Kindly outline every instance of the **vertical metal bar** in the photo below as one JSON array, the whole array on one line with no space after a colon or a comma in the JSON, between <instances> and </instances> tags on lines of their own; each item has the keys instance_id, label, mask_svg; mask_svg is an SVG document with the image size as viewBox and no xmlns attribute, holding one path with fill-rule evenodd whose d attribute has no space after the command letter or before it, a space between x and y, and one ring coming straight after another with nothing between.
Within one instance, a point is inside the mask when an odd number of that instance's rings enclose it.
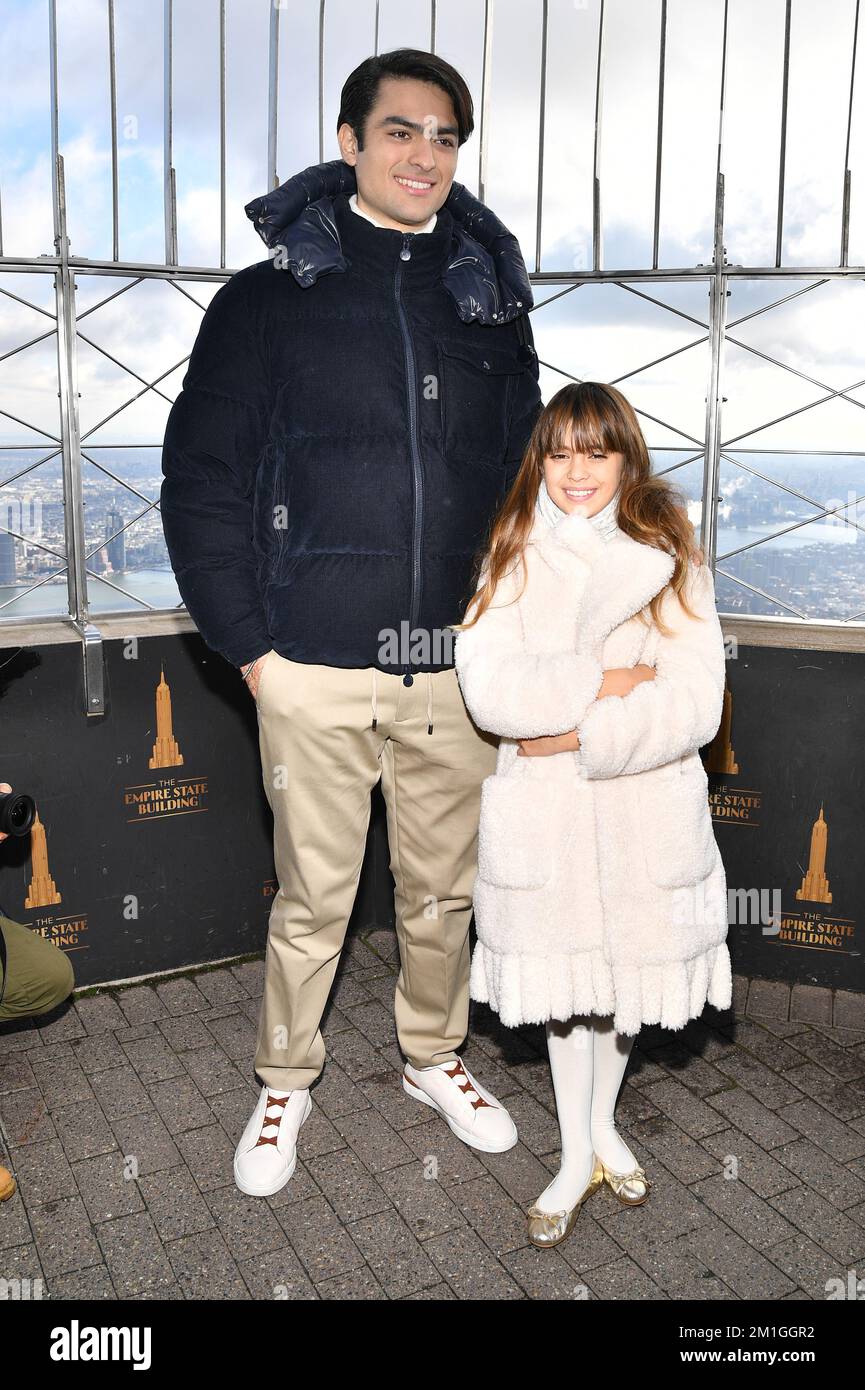
<instances>
[{"instance_id":1,"label":"vertical metal bar","mask_svg":"<svg viewBox=\"0 0 865 1390\"><path fill-rule=\"evenodd\" d=\"M268 128L267 187L271 189L278 186L277 161L278 72L279 24L280 6L272 2L270 10L269 42L268 101Z\"/></svg>"},{"instance_id":2,"label":"vertical metal bar","mask_svg":"<svg viewBox=\"0 0 865 1390\"><path fill-rule=\"evenodd\" d=\"M172 165L169 172L169 199L171 242L172 254L169 264L177 266L178 262L178 239L176 185L176 171Z\"/></svg>"},{"instance_id":3,"label":"vertical metal bar","mask_svg":"<svg viewBox=\"0 0 865 1390\"><path fill-rule=\"evenodd\" d=\"M851 61L851 70L848 106L848 118L845 147L843 192L840 267L848 266L851 178L849 163L856 64L860 0L856 0Z\"/></svg>"},{"instance_id":4,"label":"vertical metal bar","mask_svg":"<svg viewBox=\"0 0 865 1390\"><path fill-rule=\"evenodd\" d=\"M61 433L61 455L64 491L64 527L66 551L67 597L69 615L82 639L83 671L86 713L98 715L104 712L103 666L100 633L88 623L85 537L78 399L77 350L74 271L70 268L63 158L59 151L59 114L57 68L57 33L55 0L49 0L49 66L51 99L52 205L55 247L60 263L55 271L55 293L58 381Z\"/></svg>"},{"instance_id":5,"label":"vertical metal bar","mask_svg":"<svg viewBox=\"0 0 865 1390\"><path fill-rule=\"evenodd\" d=\"M726 83L726 68L729 0L724 0L723 26L722 32L721 73L719 100L718 136L716 158L716 223L717 221L717 192L719 185L719 179L723 183L723 153Z\"/></svg>"},{"instance_id":6,"label":"vertical metal bar","mask_svg":"<svg viewBox=\"0 0 865 1390\"><path fill-rule=\"evenodd\" d=\"M775 266L780 268L782 256L783 218L787 133L787 118L789 75L789 60L792 0L786 0L784 53L782 98L781 130L780 145L777 220Z\"/></svg>"},{"instance_id":7,"label":"vertical metal bar","mask_svg":"<svg viewBox=\"0 0 865 1390\"><path fill-rule=\"evenodd\" d=\"M723 182L721 177L716 200L715 239L715 263L710 288L710 326L711 362L706 404L706 453L703 486L701 526L701 544L714 574L717 543L717 522L718 490L720 469L721 393L728 285L719 256L723 254Z\"/></svg>"},{"instance_id":8,"label":"vertical metal bar","mask_svg":"<svg viewBox=\"0 0 865 1390\"><path fill-rule=\"evenodd\" d=\"M53 227L55 251L59 256L61 231L59 214L60 200L58 164L59 146L58 59L56 8L56 0L49 0L49 83L51 110L50 119Z\"/></svg>"},{"instance_id":9,"label":"vertical metal bar","mask_svg":"<svg viewBox=\"0 0 865 1390\"><path fill-rule=\"evenodd\" d=\"M541 251L544 171L545 113L546 78L548 35L548 0L543 0L541 55L538 165L536 219L536 239L535 272L541 273Z\"/></svg>"},{"instance_id":10,"label":"vertical metal bar","mask_svg":"<svg viewBox=\"0 0 865 1390\"><path fill-rule=\"evenodd\" d=\"M376 0L375 7L374 34L374 55L377 56L379 51L379 16L380 5L379 0Z\"/></svg>"},{"instance_id":11,"label":"vertical metal bar","mask_svg":"<svg viewBox=\"0 0 865 1390\"><path fill-rule=\"evenodd\" d=\"M172 144L173 140L172 68L173 64L173 0L164 0L164 32L163 36L164 52L164 195L165 251L166 264L177 266L177 253L176 192L172 160L173 156Z\"/></svg>"},{"instance_id":12,"label":"vertical metal bar","mask_svg":"<svg viewBox=\"0 0 865 1390\"><path fill-rule=\"evenodd\" d=\"M721 383L724 357L728 279L725 273L726 258L724 242L724 193L723 148L727 66L728 20L728 0L724 1L715 204L713 238L713 260L709 312L711 353L709 381L707 385L705 425L705 457L701 517L701 545L713 576L716 568L718 502L721 446Z\"/></svg>"},{"instance_id":13,"label":"vertical metal bar","mask_svg":"<svg viewBox=\"0 0 865 1390\"><path fill-rule=\"evenodd\" d=\"M430 29L430 52L435 54L436 46L436 33L437 23L436 0L431 0Z\"/></svg>"},{"instance_id":14,"label":"vertical metal bar","mask_svg":"<svg viewBox=\"0 0 865 1390\"><path fill-rule=\"evenodd\" d=\"M55 296L57 320L58 386L61 432L69 612L74 622L87 622L87 590L85 568L85 540L77 376L77 344L75 327L74 274L69 264L63 155L58 154L55 181L57 196L55 219L59 228L58 251L60 262L55 274Z\"/></svg>"},{"instance_id":15,"label":"vertical metal bar","mask_svg":"<svg viewBox=\"0 0 865 1390\"><path fill-rule=\"evenodd\" d=\"M592 201L592 221L593 271L601 270L602 252L601 194L600 183L600 138L602 115L603 76L604 62L604 0L600 0L596 77L594 124Z\"/></svg>"},{"instance_id":16,"label":"vertical metal bar","mask_svg":"<svg viewBox=\"0 0 865 1390\"><path fill-rule=\"evenodd\" d=\"M661 0L661 18L659 64L656 158L655 179L655 192L653 234L653 255L652 266L654 270L658 268L659 256L660 195L661 191L663 124L664 112L667 8L667 0Z\"/></svg>"},{"instance_id":17,"label":"vertical metal bar","mask_svg":"<svg viewBox=\"0 0 865 1390\"><path fill-rule=\"evenodd\" d=\"M171 80L171 50L168 38L171 22L171 0L163 0L163 205L164 227L165 259L166 264L171 264L170 249L170 201L169 192L171 153L171 113L170 102Z\"/></svg>"},{"instance_id":18,"label":"vertical metal bar","mask_svg":"<svg viewBox=\"0 0 865 1390\"><path fill-rule=\"evenodd\" d=\"M81 460L74 270L69 265L69 246L63 158L59 151L58 51L56 13L56 0L49 0L49 71L51 104L52 204L55 249L60 263L54 273L59 408L60 412L68 612L82 639L83 675L86 714L104 714L104 695L101 635L89 622L86 568L86 548Z\"/></svg>"},{"instance_id":19,"label":"vertical metal bar","mask_svg":"<svg viewBox=\"0 0 865 1390\"><path fill-rule=\"evenodd\" d=\"M844 173L844 178L842 200L842 224L840 266L845 268L848 264L849 246L849 227L851 183L851 172L848 167Z\"/></svg>"},{"instance_id":20,"label":"vertical metal bar","mask_svg":"<svg viewBox=\"0 0 865 1390\"><path fill-rule=\"evenodd\" d=\"M116 263L119 259L119 214L118 169L117 116L115 32L114 0L108 0L109 38L110 115L111 119L112 198L112 233L113 259Z\"/></svg>"},{"instance_id":21,"label":"vertical metal bar","mask_svg":"<svg viewBox=\"0 0 865 1390\"><path fill-rule=\"evenodd\" d=\"M319 162L324 162L324 99L323 95L324 85L324 38L325 16L325 0L320 0L319 29L318 80L319 149Z\"/></svg>"},{"instance_id":22,"label":"vertical metal bar","mask_svg":"<svg viewBox=\"0 0 865 1390\"><path fill-rule=\"evenodd\" d=\"M220 0L219 19L219 161L220 193L220 268L224 269L226 265L226 43L225 20L225 0Z\"/></svg>"},{"instance_id":23,"label":"vertical metal bar","mask_svg":"<svg viewBox=\"0 0 865 1390\"><path fill-rule=\"evenodd\" d=\"M492 55L492 19L491 0L485 0L484 11L483 57L479 139L478 197L481 202L485 201L487 159L487 144L486 133L488 128L490 89L490 75Z\"/></svg>"}]
</instances>

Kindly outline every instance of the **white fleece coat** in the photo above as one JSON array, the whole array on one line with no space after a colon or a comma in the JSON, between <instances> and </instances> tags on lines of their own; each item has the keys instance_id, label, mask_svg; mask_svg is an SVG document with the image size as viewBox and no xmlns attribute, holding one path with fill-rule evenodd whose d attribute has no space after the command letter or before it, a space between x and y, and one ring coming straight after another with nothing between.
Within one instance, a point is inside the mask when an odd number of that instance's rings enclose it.
<instances>
[{"instance_id":1,"label":"white fleece coat","mask_svg":"<svg viewBox=\"0 0 865 1390\"><path fill-rule=\"evenodd\" d=\"M706 776L698 749L713 739L721 720L726 661L710 568L692 565L686 593L698 619L690 619L668 587L660 613L673 634L667 638L635 617L672 577L674 557L620 533L605 542L586 517L569 514L553 528L537 513L525 552L528 581L520 599L521 564L500 582L490 608L454 642L455 665L466 706L478 727L501 736L496 772L483 781L474 905L478 941L471 964L470 994L493 1008L508 1027L583 1014L614 1014L615 1029L630 1034L651 1023L678 1030L708 1002L722 1010L732 1003L725 873L711 823ZM606 669L651 664L657 673L623 697L596 698ZM580 750L538 757L518 756L518 739L578 730Z\"/></svg>"}]
</instances>

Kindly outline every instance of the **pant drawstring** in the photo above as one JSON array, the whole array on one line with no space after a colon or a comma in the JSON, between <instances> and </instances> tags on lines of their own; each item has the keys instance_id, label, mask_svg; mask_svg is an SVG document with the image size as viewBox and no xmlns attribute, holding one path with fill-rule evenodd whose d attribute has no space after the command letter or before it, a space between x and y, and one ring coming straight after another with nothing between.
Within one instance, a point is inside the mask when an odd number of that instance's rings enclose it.
<instances>
[{"instance_id":1,"label":"pant drawstring","mask_svg":"<svg viewBox=\"0 0 865 1390\"><path fill-rule=\"evenodd\" d=\"M377 728L377 706L376 683L376 668L372 667L372 722L371 727L374 732Z\"/></svg>"}]
</instances>

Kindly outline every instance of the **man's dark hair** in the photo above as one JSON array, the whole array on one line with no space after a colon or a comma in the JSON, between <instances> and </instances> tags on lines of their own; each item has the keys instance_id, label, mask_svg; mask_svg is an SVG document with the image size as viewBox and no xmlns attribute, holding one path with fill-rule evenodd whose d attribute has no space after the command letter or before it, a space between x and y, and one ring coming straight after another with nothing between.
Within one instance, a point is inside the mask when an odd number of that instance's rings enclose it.
<instances>
[{"instance_id":1,"label":"man's dark hair","mask_svg":"<svg viewBox=\"0 0 865 1390\"><path fill-rule=\"evenodd\" d=\"M458 130L458 144L463 145L474 129L473 101L466 82L456 69L437 55L421 50L403 48L367 58L349 75L342 88L337 128L347 122L355 132L359 149L363 150L365 122L376 101L380 80L384 77L409 78L435 84L450 97L456 117Z\"/></svg>"}]
</instances>

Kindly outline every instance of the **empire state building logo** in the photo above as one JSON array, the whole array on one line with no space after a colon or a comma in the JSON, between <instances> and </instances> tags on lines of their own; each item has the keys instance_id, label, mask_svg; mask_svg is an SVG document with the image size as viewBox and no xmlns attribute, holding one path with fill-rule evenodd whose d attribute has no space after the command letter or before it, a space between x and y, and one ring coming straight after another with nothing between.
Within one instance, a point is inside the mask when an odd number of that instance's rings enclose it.
<instances>
[{"instance_id":1,"label":"empire state building logo","mask_svg":"<svg viewBox=\"0 0 865 1390\"><path fill-rule=\"evenodd\" d=\"M736 760L731 741L732 711L732 694L728 686L725 682L721 720L715 736L708 750L705 763L706 771L724 775L739 773L739 766Z\"/></svg>"},{"instance_id":2,"label":"empire state building logo","mask_svg":"<svg viewBox=\"0 0 865 1390\"><path fill-rule=\"evenodd\" d=\"M821 804L820 813L812 828L809 864L796 895L796 899L831 903L832 899L827 876L825 871L828 831Z\"/></svg>"},{"instance_id":3,"label":"empire state building logo","mask_svg":"<svg viewBox=\"0 0 865 1390\"><path fill-rule=\"evenodd\" d=\"M173 733L171 697L170 689L164 677L164 668L161 668L161 678L156 690L156 738L153 748L153 752L148 764L151 769L183 765L184 760Z\"/></svg>"},{"instance_id":4,"label":"empire state building logo","mask_svg":"<svg viewBox=\"0 0 865 1390\"><path fill-rule=\"evenodd\" d=\"M31 829L31 855L32 875L25 903L26 908L37 908L59 903L63 901L49 870L45 829L40 819L37 811Z\"/></svg>"}]
</instances>

